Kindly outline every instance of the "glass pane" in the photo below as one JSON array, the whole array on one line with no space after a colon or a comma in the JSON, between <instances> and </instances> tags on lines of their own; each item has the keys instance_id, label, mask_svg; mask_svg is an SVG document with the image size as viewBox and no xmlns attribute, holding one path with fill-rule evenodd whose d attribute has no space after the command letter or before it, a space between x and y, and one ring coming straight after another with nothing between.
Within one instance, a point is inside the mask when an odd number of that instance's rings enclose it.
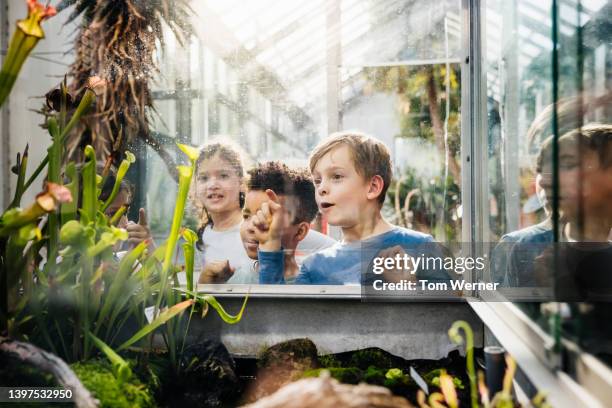
<instances>
[{"instance_id":1,"label":"glass pane","mask_svg":"<svg viewBox=\"0 0 612 408\"><path fill-rule=\"evenodd\" d=\"M166 234L173 207L167 200L173 183L169 161L182 162L185 157L173 146L174 140L201 146L223 134L244 151L243 170L270 161L278 161L292 168L307 167L310 153L319 142L335 131L356 130L369 134L382 141L390 152L395 177L390 182L382 213L392 223L425 233L442 242L457 242L461 237L460 146L460 86L461 2L457 0L438 2L397 0L279 1L211 1L192 2L196 14L193 36L182 47L168 34L169 49L158 55L163 68L154 94L158 115L152 122L167 161L151 150L147 162L147 203L155 236L161 238ZM316 241L323 246L297 247L296 258L298 266L306 256L343 238L342 229L320 213L310 222L310 230L322 233ZM205 216L197 190L192 188L192 227L198 228ZM201 254L201 265L217 259L206 254L207 241ZM257 283L257 265L244 266L256 275L249 283Z\"/></svg>"},{"instance_id":2,"label":"glass pane","mask_svg":"<svg viewBox=\"0 0 612 408\"><path fill-rule=\"evenodd\" d=\"M347 84L342 91L342 125L348 129L362 129L370 134L385 135L384 141L391 151L394 165L395 180L390 189L384 210L387 219L398 225L430 234L440 242L459 242L461 238L460 147L460 68L453 58L448 58L449 64L407 65L353 68L342 69L342 76Z\"/></svg>"},{"instance_id":3,"label":"glass pane","mask_svg":"<svg viewBox=\"0 0 612 408\"><path fill-rule=\"evenodd\" d=\"M552 2L529 1L486 2L486 66L488 118L490 213L490 241L500 240L493 253L492 279L507 286L510 299L521 300L520 306L556 338L560 334L576 341L591 352L609 362L612 355L612 332L602 322L611 317L612 271L612 216L610 202L612 187L612 138L609 70L611 58L609 39L610 3L605 1L579 2L559 2L555 11ZM539 302L524 302L535 293Z\"/></svg>"}]
</instances>

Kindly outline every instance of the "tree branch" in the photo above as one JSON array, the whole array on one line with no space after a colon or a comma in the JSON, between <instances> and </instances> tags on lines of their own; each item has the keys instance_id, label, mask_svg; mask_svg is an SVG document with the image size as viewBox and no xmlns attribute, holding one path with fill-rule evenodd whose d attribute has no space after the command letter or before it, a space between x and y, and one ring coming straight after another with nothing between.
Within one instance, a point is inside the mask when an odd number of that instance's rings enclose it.
<instances>
[{"instance_id":1,"label":"tree branch","mask_svg":"<svg viewBox=\"0 0 612 408\"><path fill-rule=\"evenodd\" d=\"M83 385L78 378L70 368L62 359L35 346L29 343L21 342L4 337L0 337L0 351L18 359L43 371L51 373L60 385L71 390L73 394L73 400L76 406L80 408L93 408L98 407L99 403Z\"/></svg>"}]
</instances>

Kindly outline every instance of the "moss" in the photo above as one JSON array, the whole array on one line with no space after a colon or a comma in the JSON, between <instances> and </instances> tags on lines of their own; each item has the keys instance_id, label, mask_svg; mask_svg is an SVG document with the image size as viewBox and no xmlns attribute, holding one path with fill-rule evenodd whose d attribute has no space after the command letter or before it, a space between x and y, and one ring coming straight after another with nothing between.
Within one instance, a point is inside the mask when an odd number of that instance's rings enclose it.
<instances>
[{"instance_id":1,"label":"moss","mask_svg":"<svg viewBox=\"0 0 612 408\"><path fill-rule=\"evenodd\" d=\"M370 384L380 385L384 385L386 379L385 376L387 370L378 368L374 366L369 366L364 374L364 381Z\"/></svg>"},{"instance_id":2,"label":"moss","mask_svg":"<svg viewBox=\"0 0 612 408\"><path fill-rule=\"evenodd\" d=\"M129 382L119 384L112 372L110 365L103 361L88 361L90 362L75 363L71 367L87 389L100 401L100 407L150 407L154 406L154 401L147 388L136 379L134 378Z\"/></svg>"},{"instance_id":3,"label":"moss","mask_svg":"<svg viewBox=\"0 0 612 408\"><path fill-rule=\"evenodd\" d=\"M333 355L331 354L329 355L323 355L318 357L320 366L324 368L331 367L342 367L342 363Z\"/></svg>"},{"instance_id":4,"label":"moss","mask_svg":"<svg viewBox=\"0 0 612 408\"><path fill-rule=\"evenodd\" d=\"M399 368L392 368L387 371L385 375L385 380L384 385L388 387L394 387L404 385L408 385L411 381L410 377L406 374Z\"/></svg>"},{"instance_id":5,"label":"moss","mask_svg":"<svg viewBox=\"0 0 612 408\"><path fill-rule=\"evenodd\" d=\"M369 349L360 350L354 353L351 358L350 365L357 367L365 371L368 367L373 366L387 369L392 368L392 364L391 360L385 352L380 349L373 348Z\"/></svg>"},{"instance_id":6,"label":"moss","mask_svg":"<svg viewBox=\"0 0 612 408\"><path fill-rule=\"evenodd\" d=\"M303 378L312 377L319 377L322 371L328 371L332 377L343 383L352 384L356 384L363 380L363 371L355 367L344 368L338 367L331 367L329 368L322 368L310 370L305 371L302 376Z\"/></svg>"},{"instance_id":7,"label":"moss","mask_svg":"<svg viewBox=\"0 0 612 408\"><path fill-rule=\"evenodd\" d=\"M443 369L435 369L423 375L423 379L430 385L438 387L440 386L439 378L441 374ZM465 387L463 383L459 377L452 375L453 383L457 389L463 390Z\"/></svg>"}]
</instances>

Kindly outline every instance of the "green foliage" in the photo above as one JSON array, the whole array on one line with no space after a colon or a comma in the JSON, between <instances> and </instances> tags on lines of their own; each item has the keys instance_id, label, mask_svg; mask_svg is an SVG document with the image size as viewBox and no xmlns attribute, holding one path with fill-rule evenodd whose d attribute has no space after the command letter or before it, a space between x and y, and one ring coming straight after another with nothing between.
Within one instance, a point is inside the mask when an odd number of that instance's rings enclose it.
<instances>
[{"instance_id":1,"label":"green foliage","mask_svg":"<svg viewBox=\"0 0 612 408\"><path fill-rule=\"evenodd\" d=\"M399 385L406 385L410 383L410 377L406 374L399 368L392 368L387 371L385 375L386 380L385 385L389 387L393 387Z\"/></svg>"},{"instance_id":2,"label":"green foliage","mask_svg":"<svg viewBox=\"0 0 612 408\"><path fill-rule=\"evenodd\" d=\"M343 368L341 367L331 367L327 368L322 368L310 370L305 371L302 376L304 378L315 377L319 377L322 371L328 371L332 377L343 383L352 384L358 384L363 378L363 371L358 368L354 367Z\"/></svg>"},{"instance_id":3,"label":"green foliage","mask_svg":"<svg viewBox=\"0 0 612 408\"><path fill-rule=\"evenodd\" d=\"M178 368L176 356L183 350L188 328L174 322L183 311L191 307L191 315L197 306L205 313L210 304L227 323L236 323L242 318L247 299L236 316L228 314L213 296L191 293L192 299L182 301L182 294L172 289L176 282L177 266L173 265L172 260L181 235L181 223L194 165L179 167L181 177L172 226L168 241L152 251L144 241L119 258L116 246L129 238L127 232L113 225L117 217L109 218L104 212L118 192L121 182L135 158L128 151L120 166L110 198L103 201L98 198L105 175L96 174L96 153L90 145L85 148L85 160L78 172L74 163L68 163L63 171L64 138L95 98L93 91L87 90L75 112L68 120L66 86L62 83L60 112L49 119L52 144L45 159L35 170L36 175L48 165L47 190L37 196L36 202L24 210L13 205L0 216L1 271L0 292L4 295L0 304L0 329L7 330L11 337L27 339L69 361L85 361L97 349L103 352L113 365L113 372L119 383L128 381L132 376L130 368L116 351L122 350L150 337L155 330L166 326L165 338L172 366ZM22 159L18 157L18 189L13 203L17 205L30 180L26 181L27 149ZM37 227L41 217L49 212L49 218L44 235ZM145 322L144 309L150 306L155 308L153 322ZM193 246L195 233L185 230L186 244ZM38 252L44 245L47 249L47 259L42 263ZM128 334L127 327L135 332L127 341L119 342L119 338ZM194 148L180 146L192 159ZM60 183L70 177L65 188Z\"/></svg>"},{"instance_id":4,"label":"green foliage","mask_svg":"<svg viewBox=\"0 0 612 408\"><path fill-rule=\"evenodd\" d=\"M370 384L390 386L394 382L389 380L386 376L388 370L375 367L370 365L364 373L364 381Z\"/></svg>"},{"instance_id":5,"label":"green foliage","mask_svg":"<svg viewBox=\"0 0 612 408\"><path fill-rule=\"evenodd\" d=\"M356 352L351 356L350 365L365 370L370 366L374 366L388 369L393 367L392 363L390 359L382 350L378 349L364 349Z\"/></svg>"},{"instance_id":6,"label":"green foliage","mask_svg":"<svg viewBox=\"0 0 612 408\"><path fill-rule=\"evenodd\" d=\"M452 150L457 154L459 145L460 133L459 113L460 99L460 68L458 64L451 64L448 78L450 94L446 96L446 66L442 65L377 67L365 69L363 75L367 82L366 89L398 95L398 113L400 117L400 137L414 137L434 141L436 137L433 122L445 118L445 105L439 102L437 98L444 99L450 98L450 115L448 119L449 140ZM431 96L435 97L433 104L429 104Z\"/></svg>"},{"instance_id":7,"label":"green foliage","mask_svg":"<svg viewBox=\"0 0 612 408\"><path fill-rule=\"evenodd\" d=\"M155 407L153 398L149 390L137 378L133 377L128 381L120 381L116 379L112 369L107 362L100 360L92 360L94 361L81 362L73 364L70 366L87 389L91 391L95 397L100 400L100 407L111 407L115 408L124 407Z\"/></svg>"},{"instance_id":8,"label":"green foliage","mask_svg":"<svg viewBox=\"0 0 612 408\"><path fill-rule=\"evenodd\" d=\"M439 241L453 241L459 238L460 224L457 209L460 203L460 191L461 169L459 157L460 151L460 68L458 64L434 65L379 67L368 68L363 71L366 92L380 92L396 95L400 130L396 137L420 140L422 145L433 147L441 164L433 173L434 177L418 175L414 168L407 167L391 185L389 191L390 199L386 203L385 213L394 215L394 223L406 227L430 233Z\"/></svg>"},{"instance_id":9,"label":"green foliage","mask_svg":"<svg viewBox=\"0 0 612 408\"><path fill-rule=\"evenodd\" d=\"M121 357L111 348L99 339L92 334L88 333L93 342L106 356L112 365L114 375L116 379L120 384L125 382L132 378L132 372L130 367L128 363Z\"/></svg>"},{"instance_id":10,"label":"green foliage","mask_svg":"<svg viewBox=\"0 0 612 408\"><path fill-rule=\"evenodd\" d=\"M387 193L389 199L385 202L387 212L393 214L391 218L394 223L409 228L430 233L441 241L453 241L458 239L461 226L461 219L457 211L461 204L461 192L451 173L445 180L442 175L429 178L422 177L413 168L407 168L404 173L392 182Z\"/></svg>"},{"instance_id":11,"label":"green foliage","mask_svg":"<svg viewBox=\"0 0 612 408\"><path fill-rule=\"evenodd\" d=\"M334 355L330 354L331 355L323 355L318 357L321 367L342 367L342 364Z\"/></svg>"}]
</instances>

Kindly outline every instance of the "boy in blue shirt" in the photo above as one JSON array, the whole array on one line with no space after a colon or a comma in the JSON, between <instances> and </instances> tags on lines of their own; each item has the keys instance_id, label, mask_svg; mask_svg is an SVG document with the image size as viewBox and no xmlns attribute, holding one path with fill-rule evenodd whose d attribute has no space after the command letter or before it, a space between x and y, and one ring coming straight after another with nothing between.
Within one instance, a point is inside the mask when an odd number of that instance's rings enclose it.
<instances>
[{"instance_id":1,"label":"boy in blue shirt","mask_svg":"<svg viewBox=\"0 0 612 408\"><path fill-rule=\"evenodd\" d=\"M383 218L381 210L392 175L390 155L385 145L373 137L351 132L333 134L319 144L312 152L309 165L315 187L316 199L320 212L326 216L329 224L341 227L343 234L343 241L306 258L296 279L295 284L357 284L362 282L362 274L370 264L375 255L383 253L387 256L422 253L421 249L425 246L433 247L433 238L429 235L392 225ZM256 228L259 242L260 284L285 283L283 276L283 251L281 245L282 205L269 193L270 200L262 205L252 221ZM413 271L402 274L385 274L384 279L391 280L424 278ZM443 270L437 270L426 278L433 280L449 278Z\"/></svg>"}]
</instances>

